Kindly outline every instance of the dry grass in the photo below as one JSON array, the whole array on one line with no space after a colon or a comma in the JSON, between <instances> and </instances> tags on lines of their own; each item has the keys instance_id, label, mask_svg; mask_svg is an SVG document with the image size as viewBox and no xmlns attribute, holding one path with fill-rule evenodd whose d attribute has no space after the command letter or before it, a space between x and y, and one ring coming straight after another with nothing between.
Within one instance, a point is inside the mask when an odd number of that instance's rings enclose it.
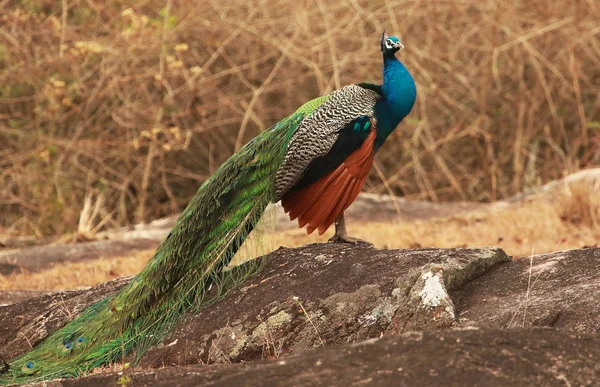
<instances>
[{"instance_id":1,"label":"dry grass","mask_svg":"<svg viewBox=\"0 0 600 387\"><path fill-rule=\"evenodd\" d=\"M535 253L543 253L565 249L578 248L600 244L600 229L573 224L562 219L560 213L549 203L529 203L519 208L493 211L454 217L394 224L380 223L359 224L355 223L348 224L348 234L368 240L380 248L459 247L497 246L502 248L508 253L517 257L527 256L535 246ZM327 241L330 232L321 237L309 236L299 230L294 230L275 237L274 245L299 246L309 243Z\"/></svg>"},{"instance_id":2,"label":"dry grass","mask_svg":"<svg viewBox=\"0 0 600 387\"><path fill-rule=\"evenodd\" d=\"M560 218L572 224L587 226L593 229L600 229L600 181L597 181L595 186L581 182L567 186L561 193L554 198L555 205L553 206L558 210Z\"/></svg>"},{"instance_id":3,"label":"dry grass","mask_svg":"<svg viewBox=\"0 0 600 387\"><path fill-rule=\"evenodd\" d=\"M463 199L493 201L600 161L600 6L592 0L540 1L270 0L245 0L188 2L167 0L133 1L127 10L121 1L75 0L4 1L0 22L0 227L8 233L51 236L77 230L85 232L152 219L180 210L210 173L244 142L309 99L349 83L380 80L378 38L383 28L400 35L408 49L401 55L417 80L419 97L413 113L377 156L377 172L368 179L367 190L437 200Z\"/></svg>"},{"instance_id":4,"label":"dry grass","mask_svg":"<svg viewBox=\"0 0 600 387\"><path fill-rule=\"evenodd\" d=\"M103 258L96 260L58 265L46 271L35 273L26 272L4 276L0 275L0 290L13 290L17 289L42 290L75 289L81 287L91 286L124 276L136 274L144 267L153 254L155 250L146 250L144 251L136 252L128 256Z\"/></svg>"},{"instance_id":5,"label":"dry grass","mask_svg":"<svg viewBox=\"0 0 600 387\"><path fill-rule=\"evenodd\" d=\"M451 247L499 246L514 257L526 257L534 250L538 254L560 250L600 245L600 201L597 192L584 183L569 187L549 200L542 196L518 206L497 206L492 210L465 215L422 221L413 221L394 224L348 222L349 234L371 241L380 248ZM94 285L126 275L133 275L140 271L152 255L153 250L139 252L127 257L105 258L98 260L58 266L44 272L16 274L0 278L0 290L19 289L52 290ZM294 247L316 242L326 242L333 230L320 237L306 234L304 230L297 229L276 234L272 233L253 238L235 258L233 264L238 264L248 259L271 251L281 246Z\"/></svg>"}]
</instances>

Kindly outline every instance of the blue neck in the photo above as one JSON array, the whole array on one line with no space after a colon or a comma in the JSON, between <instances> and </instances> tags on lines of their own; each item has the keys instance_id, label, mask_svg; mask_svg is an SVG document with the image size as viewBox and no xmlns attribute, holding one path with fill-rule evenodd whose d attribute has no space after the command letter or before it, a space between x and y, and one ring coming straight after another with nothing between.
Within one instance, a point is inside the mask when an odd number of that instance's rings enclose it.
<instances>
[{"instance_id":1,"label":"blue neck","mask_svg":"<svg viewBox=\"0 0 600 387\"><path fill-rule=\"evenodd\" d=\"M416 97L416 87L412 77L404 65L393 55L384 55L383 66L383 82L382 89L385 98L379 101L375 107L375 115L378 121L377 128L377 137L375 141L375 149L378 149L389 135L397 126L405 116L409 114L414 104Z\"/></svg>"}]
</instances>

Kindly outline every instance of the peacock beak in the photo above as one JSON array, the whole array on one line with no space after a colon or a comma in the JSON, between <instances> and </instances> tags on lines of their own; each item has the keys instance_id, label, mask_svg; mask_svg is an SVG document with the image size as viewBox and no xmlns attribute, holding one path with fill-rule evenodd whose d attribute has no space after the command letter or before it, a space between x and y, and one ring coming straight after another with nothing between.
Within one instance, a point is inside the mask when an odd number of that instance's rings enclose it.
<instances>
[{"instance_id":1,"label":"peacock beak","mask_svg":"<svg viewBox=\"0 0 600 387\"><path fill-rule=\"evenodd\" d=\"M398 48L400 50L405 48L403 44L399 42L398 41L395 45L395 48Z\"/></svg>"}]
</instances>

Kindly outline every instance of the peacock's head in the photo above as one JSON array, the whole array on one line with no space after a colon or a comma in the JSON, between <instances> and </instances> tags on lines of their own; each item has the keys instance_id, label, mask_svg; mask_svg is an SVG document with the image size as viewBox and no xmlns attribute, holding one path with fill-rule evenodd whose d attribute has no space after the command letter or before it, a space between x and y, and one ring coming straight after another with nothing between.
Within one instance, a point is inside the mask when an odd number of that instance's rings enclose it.
<instances>
[{"instance_id":1,"label":"peacock's head","mask_svg":"<svg viewBox=\"0 0 600 387\"><path fill-rule=\"evenodd\" d=\"M404 48L403 44L400 41L397 37L393 36L387 36L384 30L382 35L381 42L381 50L384 56L392 56L399 50Z\"/></svg>"}]
</instances>

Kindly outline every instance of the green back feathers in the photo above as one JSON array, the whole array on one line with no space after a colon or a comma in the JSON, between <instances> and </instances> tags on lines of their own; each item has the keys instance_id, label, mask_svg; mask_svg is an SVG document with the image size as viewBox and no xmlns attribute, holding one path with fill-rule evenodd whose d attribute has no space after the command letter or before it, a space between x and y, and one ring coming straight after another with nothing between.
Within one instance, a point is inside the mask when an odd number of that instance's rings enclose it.
<instances>
[{"instance_id":1,"label":"green back feathers","mask_svg":"<svg viewBox=\"0 0 600 387\"><path fill-rule=\"evenodd\" d=\"M274 198L275 175L285 156L288 142L302 119L322 102L324 98L318 98L302 106L298 111L262 133L233 155L201 186L180 217L173 229L158 248L154 256L143 270L117 294L87 308L69 324L47 338L33 350L11 361L9 370L0 376L0 384L29 382L57 377L71 377L85 374L93 369L119 360L135 349L137 359L148 349L161 341L183 313L212 301L206 299L207 289L214 284L220 289L225 289L235 281L230 271L221 271L230 261L260 218L265 208Z\"/></svg>"},{"instance_id":2,"label":"green back feathers","mask_svg":"<svg viewBox=\"0 0 600 387\"><path fill-rule=\"evenodd\" d=\"M315 110L329 98L329 94L324 96L318 97L314 99L307 102L297 109L295 113L293 114L309 114L311 113Z\"/></svg>"}]
</instances>

